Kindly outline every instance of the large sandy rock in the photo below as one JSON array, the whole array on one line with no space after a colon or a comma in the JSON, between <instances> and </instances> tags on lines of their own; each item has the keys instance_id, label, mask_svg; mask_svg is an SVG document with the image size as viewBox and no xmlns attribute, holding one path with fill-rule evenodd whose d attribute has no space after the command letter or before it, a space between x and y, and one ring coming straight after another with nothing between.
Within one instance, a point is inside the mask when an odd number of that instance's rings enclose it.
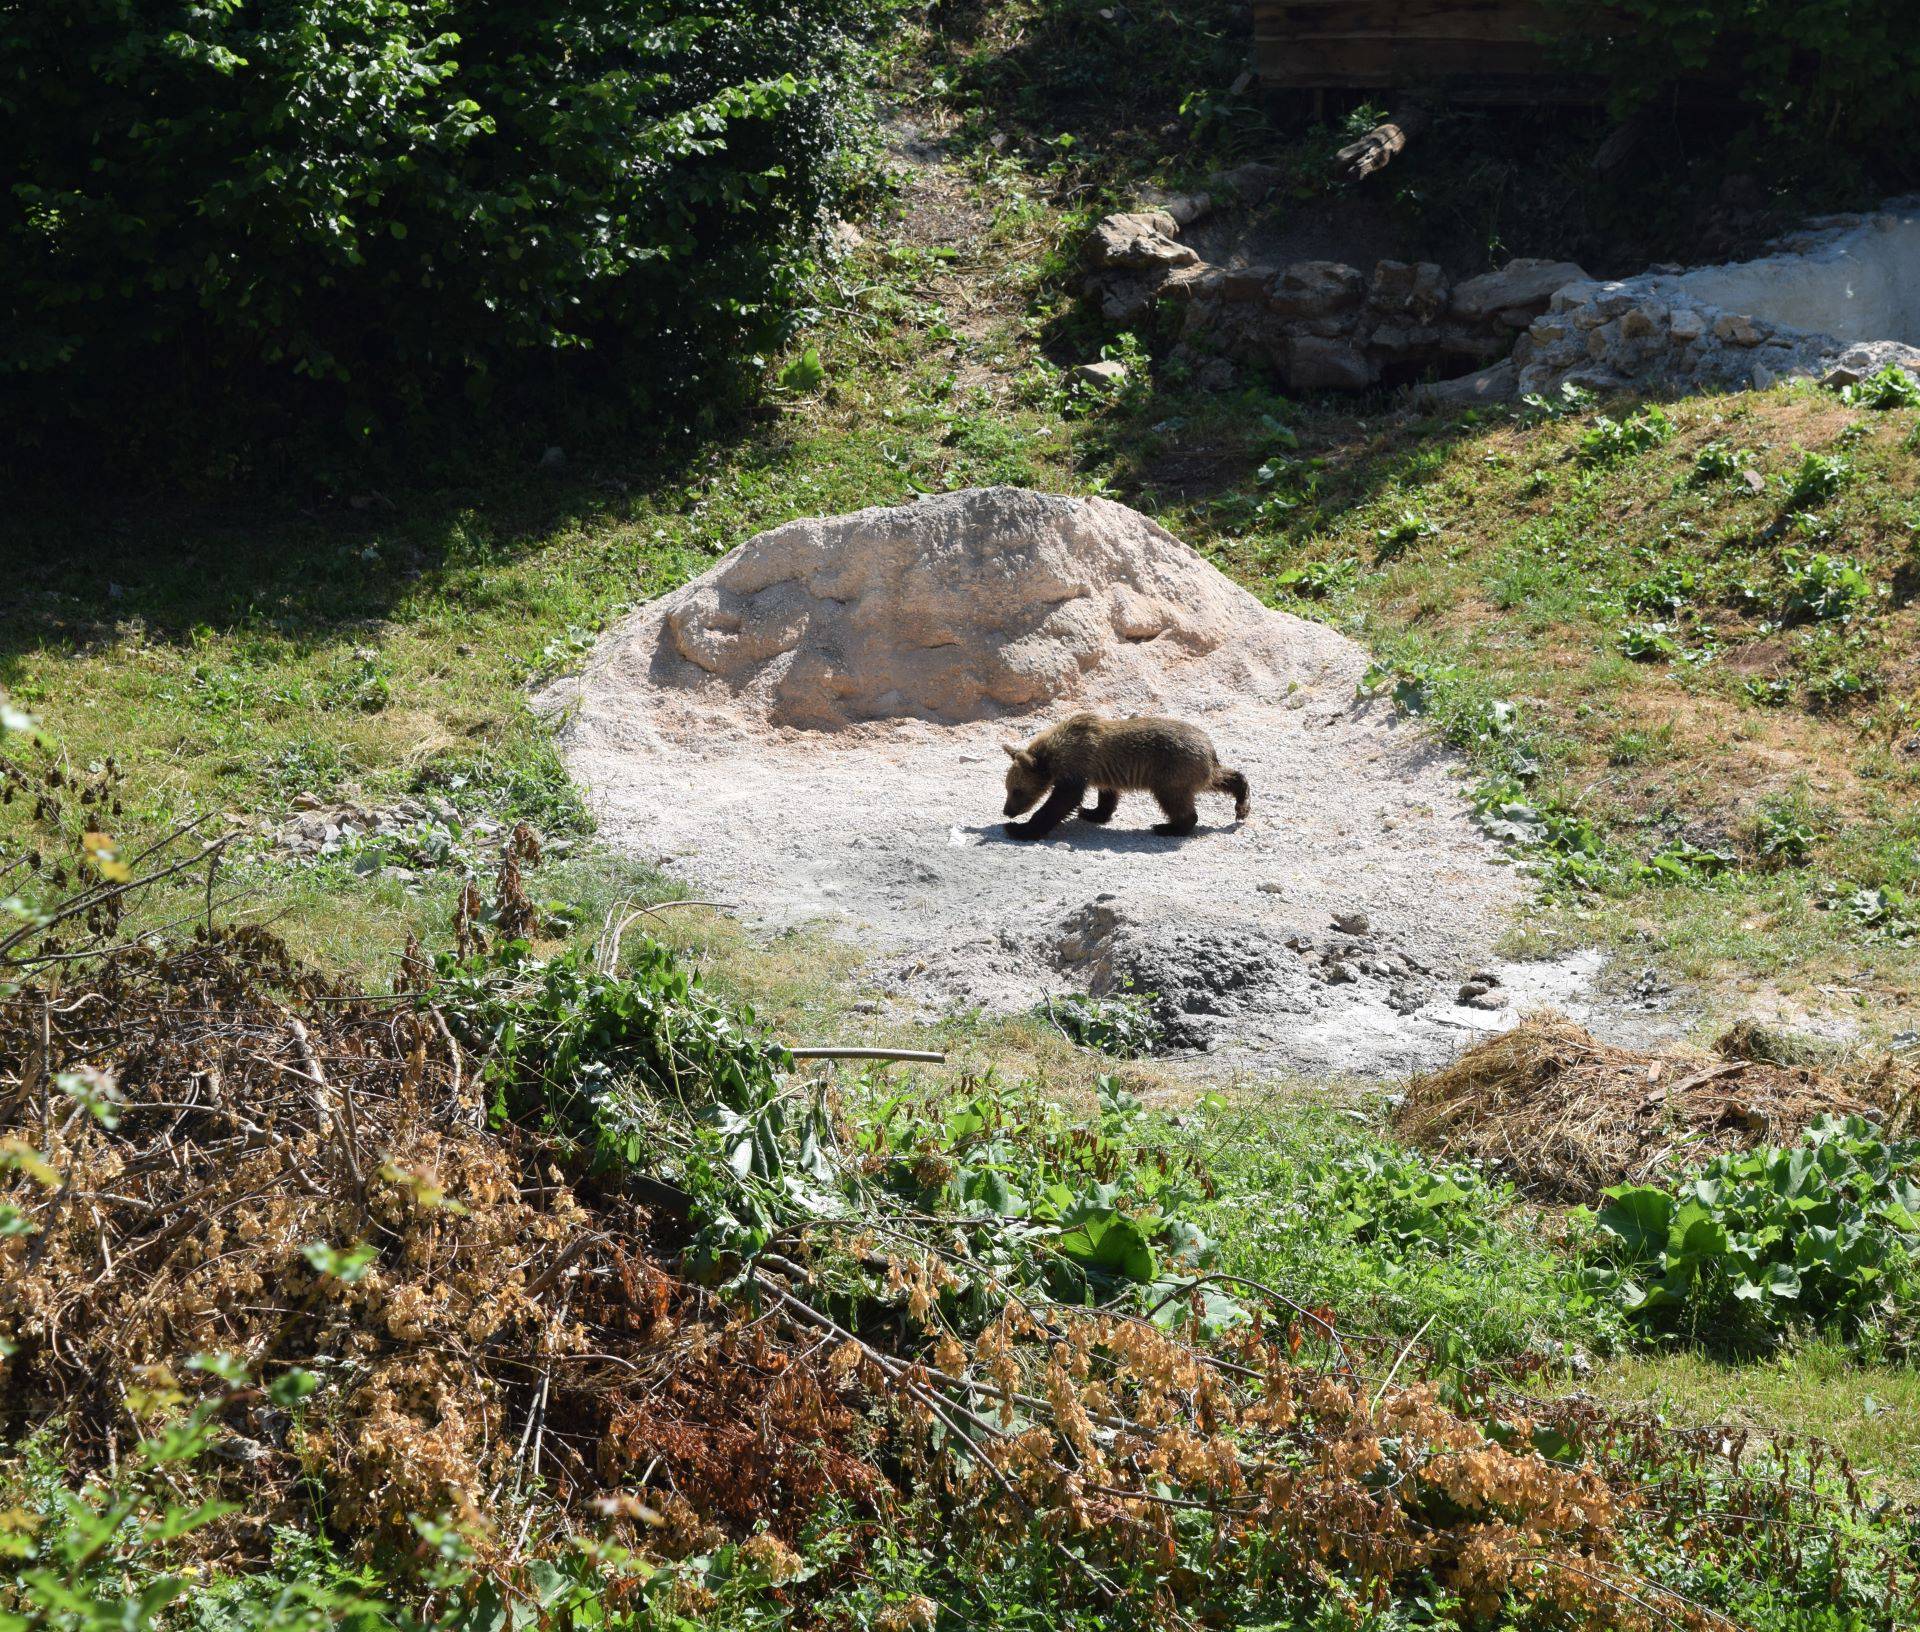
<instances>
[{"instance_id":1,"label":"large sandy rock","mask_svg":"<svg viewBox=\"0 0 1920 1632\"><path fill-rule=\"evenodd\" d=\"M1165 269L1196 263L1200 257L1191 247L1177 241L1181 224L1166 210L1117 213L1102 219L1093 229L1088 252L1095 265L1108 268Z\"/></svg>"},{"instance_id":2,"label":"large sandy rock","mask_svg":"<svg viewBox=\"0 0 1920 1632\"><path fill-rule=\"evenodd\" d=\"M1207 653L1268 618L1258 602L1153 521L1116 503L994 487L842 516L799 520L759 535L665 602L650 667L656 684L731 690L775 725L831 729L862 721L903 717L955 723L1034 709L1076 693L1090 670L1128 665L1135 650L1154 645L1156 657Z\"/></svg>"}]
</instances>

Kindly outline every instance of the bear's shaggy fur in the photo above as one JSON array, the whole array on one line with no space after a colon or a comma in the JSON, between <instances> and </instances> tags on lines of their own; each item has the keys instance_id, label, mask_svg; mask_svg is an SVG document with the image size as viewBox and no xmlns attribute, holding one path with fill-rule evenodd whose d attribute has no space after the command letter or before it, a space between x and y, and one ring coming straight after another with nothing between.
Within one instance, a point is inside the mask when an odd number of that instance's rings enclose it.
<instances>
[{"instance_id":1,"label":"bear's shaggy fur","mask_svg":"<svg viewBox=\"0 0 1920 1632\"><path fill-rule=\"evenodd\" d=\"M1026 821L1008 821L1006 832L1015 839L1041 839L1071 813L1098 824L1111 819L1122 791L1151 792L1167 818L1152 830L1169 836L1185 835L1197 825L1196 795L1213 791L1234 797L1236 819L1246 819L1251 792L1243 773L1222 768L1208 735L1196 727L1173 719L1148 717L1107 720L1091 713L1079 713L1050 728L1025 746L1005 745L1012 763L1007 773L1004 815L1015 819L1046 796L1044 804ZM1098 792L1095 805L1082 809L1079 803L1090 787Z\"/></svg>"}]
</instances>

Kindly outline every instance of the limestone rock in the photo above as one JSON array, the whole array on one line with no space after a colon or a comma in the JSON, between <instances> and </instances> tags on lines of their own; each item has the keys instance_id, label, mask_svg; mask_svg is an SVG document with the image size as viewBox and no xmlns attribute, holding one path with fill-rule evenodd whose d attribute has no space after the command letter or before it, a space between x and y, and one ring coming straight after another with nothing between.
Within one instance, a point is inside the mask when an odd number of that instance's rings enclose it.
<instances>
[{"instance_id":1,"label":"limestone rock","mask_svg":"<svg viewBox=\"0 0 1920 1632\"><path fill-rule=\"evenodd\" d=\"M1377 368L1357 347L1345 341L1307 336L1293 336L1286 341L1283 352L1285 373L1289 385L1296 389L1309 390L1323 389L1360 390L1374 384L1379 377Z\"/></svg>"},{"instance_id":2,"label":"limestone rock","mask_svg":"<svg viewBox=\"0 0 1920 1632\"><path fill-rule=\"evenodd\" d=\"M1857 343L1849 347L1831 363L1822 383L1832 388L1858 383L1890 366L1897 366L1920 380L1920 348L1890 340Z\"/></svg>"},{"instance_id":3,"label":"limestone rock","mask_svg":"<svg viewBox=\"0 0 1920 1632\"><path fill-rule=\"evenodd\" d=\"M1587 273L1574 262L1519 257L1500 270L1463 281L1453 288L1451 303L1454 316L1466 319L1495 318L1510 328L1522 328L1545 311L1554 292L1571 284L1589 282Z\"/></svg>"},{"instance_id":4,"label":"limestone rock","mask_svg":"<svg viewBox=\"0 0 1920 1632\"><path fill-rule=\"evenodd\" d=\"M1088 253L1097 266L1140 269L1176 267L1195 264L1201 258L1191 247L1178 242L1179 224L1173 215L1163 210L1111 214L1094 226Z\"/></svg>"},{"instance_id":5,"label":"limestone rock","mask_svg":"<svg viewBox=\"0 0 1920 1632\"><path fill-rule=\"evenodd\" d=\"M1436 406L1449 407L1466 407L1513 400L1518 393L1519 367L1513 360L1504 360L1465 377L1428 383L1418 388L1419 398Z\"/></svg>"},{"instance_id":6,"label":"limestone rock","mask_svg":"<svg viewBox=\"0 0 1920 1632\"><path fill-rule=\"evenodd\" d=\"M1068 371L1068 378L1074 382L1103 393L1117 390L1126 382L1128 375L1125 365L1115 360L1105 359L1076 366Z\"/></svg>"},{"instance_id":7,"label":"limestone rock","mask_svg":"<svg viewBox=\"0 0 1920 1632\"><path fill-rule=\"evenodd\" d=\"M1433 263L1412 263L1384 260L1376 265L1368 286L1367 303L1381 311L1411 314L1422 321L1430 320L1447 305L1449 285L1444 269Z\"/></svg>"},{"instance_id":8,"label":"limestone rock","mask_svg":"<svg viewBox=\"0 0 1920 1632\"><path fill-rule=\"evenodd\" d=\"M1222 299L1231 302L1261 301L1276 274L1274 266L1257 264L1223 269L1220 281L1220 295Z\"/></svg>"},{"instance_id":9,"label":"limestone rock","mask_svg":"<svg viewBox=\"0 0 1920 1632\"><path fill-rule=\"evenodd\" d=\"M1289 264L1271 284L1266 302L1270 311L1283 318L1320 318L1359 307L1365 293L1365 279L1359 269L1334 261L1301 261Z\"/></svg>"},{"instance_id":10,"label":"limestone rock","mask_svg":"<svg viewBox=\"0 0 1920 1632\"><path fill-rule=\"evenodd\" d=\"M1126 666L1135 651L1205 653L1230 643L1262 612L1259 603L1149 519L1112 501L1073 499L1011 488L970 489L901 506L795 521L756 536L665 602L644 660L656 685L747 694L774 725L833 730L866 720L908 717L954 724L1043 706L1076 693L1088 672Z\"/></svg>"}]
</instances>

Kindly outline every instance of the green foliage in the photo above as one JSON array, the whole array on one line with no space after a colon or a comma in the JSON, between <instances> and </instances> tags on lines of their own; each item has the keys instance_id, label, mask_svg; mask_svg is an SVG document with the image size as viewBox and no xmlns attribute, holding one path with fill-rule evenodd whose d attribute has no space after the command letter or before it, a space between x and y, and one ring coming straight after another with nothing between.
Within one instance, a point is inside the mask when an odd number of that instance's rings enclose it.
<instances>
[{"instance_id":1,"label":"green foliage","mask_svg":"<svg viewBox=\"0 0 1920 1632\"><path fill-rule=\"evenodd\" d=\"M1786 613L1790 617L1817 621L1842 620L1856 616L1870 605L1876 593L1874 583L1858 563L1823 552L1788 551L1785 558Z\"/></svg>"},{"instance_id":2,"label":"green foliage","mask_svg":"<svg viewBox=\"0 0 1920 1632\"><path fill-rule=\"evenodd\" d=\"M1690 79L1708 77L1752 106L1770 129L1812 149L1833 144L1855 152L1874 147L1892 166L1920 159L1909 112L1920 89L1920 39L1908 0L1550 0L1567 19L1564 50L1572 60L1607 77L1616 113L1626 114L1656 101Z\"/></svg>"},{"instance_id":3,"label":"green foliage","mask_svg":"<svg viewBox=\"0 0 1920 1632\"><path fill-rule=\"evenodd\" d=\"M1447 1359L1473 1364L1565 1342L1606 1349L1622 1334L1618 1317L1583 1290L1576 1273L1535 1223L1517 1212L1511 1187L1468 1164L1439 1160L1397 1146L1350 1113L1283 1105L1238 1110L1212 1101L1187 1132L1197 1148L1205 1148L1218 1194L1196 1219L1217 1241L1219 1268L1285 1289L1296 1301L1333 1308L1343 1326L1410 1336L1426 1326L1426 1343Z\"/></svg>"},{"instance_id":4,"label":"green foliage","mask_svg":"<svg viewBox=\"0 0 1920 1632\"><path fill-rule=\"evenodd\" d=\"M1849 406L1877 410L1920 407L1920 381L1898 365L1890 363L1872 375L1840 389L1841 400Z\"/></svg>"},{"instance_id":5,"label":"green foliage","mask_svg":"<svg viewBox=\"0 0 1920 1632\"><path fill-rule=\"evenodd\" d=\"M628 940L626 972L613 975L593 967L582 948L541 963L527 958L523 947L509 945L488 958L442 962L441 1007L488 1051L499 1114L541 1125L581 1144L603 1166L642 1168L657 1154L647 1145L648 1105L664 1101L690 1113L706 1107L740 1114L765 1106L774 1096L786 1055L758 1035L751 1011L734 1009L708 993L665 945L643 935ZM759 1129L763 1148L777 1130ZM731 1146L724 1160L737 1161Z\"/></svg>"},{"instance_id":6,"label":"green foliage","mask_svg":"<svg viewBox=\"0 0 1920 1632\"><path fill-rule=\"evenodd\" d=\"M1161 1029L1153 1014L1156 994L1128 992L1102 998L1076 992L1048 1001L1043 1012L1064 1035L1077 1044L1122 1059L1132 1059L1151 1053L1161 1040Z\"/></svg>"},{"instance_id":7,"label":"green foliage","mask_svg":"<svg viewBox=\"0 0 1920 1632\"><path fill-rule=\"evenodd\" d=\"M205 1632L268 1628L276 1632L321 1632L344 1625L375 1632L411 1622L392 1619L365 1593L372 1580L338 1566L322 1544L299 1542L300 1569L279 1568L253 1577L208 1582L191 1562L194 1537L238 1510L235 1503L191 1498L194 1470L224 1439L223 1412L248 1389L247 1369L230 1356L202 1356L189 1364L226 1386L182 1413L188 1397L171 1383L140 1391L128 1408L161 1424L137 1443L111 1479L72 1480L48 1438L33 1436L17 1449L8 1480L17 1504L0 1512L0 1632L120 1632L163 1625ZM296 1403L282 1392L273 1395L277 1405Z\"/></svg>"},{"instance_id":8,"label":"green foliage","mask_svg":"<svg viewBox=\"0 0 1920 1632\"><path fill-rule=\"evenodd\" d=\"M1519 416L1523 423L1534 423L1557 420L1589 411L1594 406L1596 398L1593 392L1570 381L1564 381L1554 396L1549 398L1536 393L1523 396Z\"/></svg>"},{"instance_id":9,"label":"green foliage","mask_svg":"<svg viewBox=\"0 0 1920 1632\"><path fill-rule=\"evenodd\" d=\"M1769 808L1761 812L1756 821L1755 846L1763 859L1777 866L1803 866L1811 857L1813 849L1825 835L1795 810L1786 808Z\"/></svg>"},{"instance_id":10,"label":"green foliage","mask_svg":"<svg viewBox=\"0 0 1920 1632\"><path fill-rule=\"evenodd\" d=\"M1865 1120L1823 1118L1811 1127L1801 1145L1719 1156L1675 1188L1623 1185L1606 1191L1607 1205L1597 1214L1596 1262L1587 1283L1648 1329L1745 1341L1776 1342L1797 1321L1857 1330L1870 1320L1888 1323L1899 1336L1911 1336L1920 1291L1920 1141L1888 1142Z\"/></svg>"},{"instance_id":11,"label":"green foliage","mask_svg":"<svg viewBox=\"0 0 1920 1632\"><path fill-rule=\"evenodd\" d=\"M1750 468L1751 457L1743 451L1730 448L1727 444L1716 441L1705 445L1696 457L1694 467L1694 477L1698 482L1729 481L1739 477Z\"/></svg>"},{"instance_id":12,"label":"green foliage","mask_svg":"<svg viewBox=\"0 0 1920 1632\"><path fill-rule=\"evenodd\" d=\"M1416 544L1440 534L1440 526L1419 509L1406 508L1390 523L1375 529L1376 558L1383 561L1399 556Z\"/></svg>"},{"instance_id":13,"label":"green foliage","mask_svg":"<svg viewBox=\"0 0 1920 1632\"><path fill-rule=\"evenodd\" d=\"M1301 597L1311 599L1322 599L1352 586L1357 579L1359 564L1354 557L1314 560L1276 574L1275 583Z\"/></svg>"},{"instance_id":14,"label":"green foliage","mask_svg":"<svg viewBox=\"0 0 1920 1632\"><path fill-rule=\"evenodd\" d=\"M1892 885L1881 885L1829 894L1824 904L1867 932L1871 938L1903 944L1920 939L1920 903L1911 899L1906 892Z\"/></svg>"},{"instance_id":15,"label":"green foliage","mask_svg":"<svg viewBox=\"0 0 1920 1632\"><path fill-rule=\"evenodd\" d=\"M597 380L607 402L656 413L675 400L711 398L731 382L727 354L774 344L813 266L824 224L864 168L859 75L866 0L588 1L557 8L518 0L295 0L271 7L161 0L79 0L0 9L0 148L8 153L14 207L0 227L0 383L13 425L61 453L80 432L103 434L132 457L193 455L204 471L208 433L242 444L323 427L348 446L370 445L449 413L534 400L574 380Z\"/></svg>"},{"instance_id":16,"label":"green foliage","mask_svg":"<svg viewBox=\"0 0 1920 1632\"><path fill-rule=\"evenodd\" d=\"M918 1215L945 1218L967 1243L967 1263L982 1275L963 1282L957 1310L1011 1284L1066 1302L1102 1301L1130 1291L1154 1301L1183 1287L1185 1277L1213 1262L1213 1244L1195 1221L1201 1197L1211 1186L1203 1168L1156 1145L1139 1101L1110 1076L1097 1082L1098 1118L1075 1120L1036 1094L987 1078L976 1081L962 1098L935 1102L910 1093L892 1094L869 1106L860 1140L869 1157L864 1166L882 1193L867 1202L893 1212L904 1202ZM1244 1318L1237 1305L1218 1297L1207 1305L1213 1320L1224 1325Z\"/></svg>"},{"instance_id":17,"label":"green foliage","mask_svg":"<svg viewBox=\"0 0 1920 1632\"><path fill-rule=\"evenodd\" d=\"M1638 661L1664 661L1679 657L1682 649L1677 639L1675 625L1662 621L1631 623L1622 628L1618 637L1618 646L1623 655Z\"/></svg>"},{"instance_id":18,"label":"green foliage","mask_svg":"<svg viewBox=\"0 0 1920 1632\"><path fill-rule=\"evenodd\" d=\"M1614 464L1663 444L1674 435L1675 427L1671 418L1661 407L1648 405L1622 421L1603 414L1598 416L1576 445L1576 459L1582 466L1591 467Z\"/></svg>"},{"instance_id":19,"label":"green foliage","mask_svg":"<svg viewBox=\"0 0 1920 1632\"><path fill-rule=\"evenodd\" d=\"M1790 511L1807 510L1834 498L1854 473L1852 464L1841 454L1805 453L1799 468L1783 479L1786 508Z\"/></svg>"}]
</instances>

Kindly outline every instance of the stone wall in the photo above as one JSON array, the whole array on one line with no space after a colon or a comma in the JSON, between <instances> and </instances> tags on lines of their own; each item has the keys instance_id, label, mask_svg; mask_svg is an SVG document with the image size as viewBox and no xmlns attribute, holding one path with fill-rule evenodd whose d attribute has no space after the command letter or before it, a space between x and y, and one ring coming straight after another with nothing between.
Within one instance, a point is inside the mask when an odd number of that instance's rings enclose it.
<instances>
[{"instance_id":1,"label":"stone wall","mask_svg":"<svg viewBox=\"0 0 1920 1632\"><path fill-rule=\"evenodd\" d=\"M1210 194L1196 194L1102 220L1090 238L1087 289L1111 319L1131 323L1161 302L1181 305L1181 342L1192 355L1267 365L1290 390L1362 390L1379 384L1426 379L1422 389L1435 399L1467 402L1551 391L1568 382L1603 391L1758 387L1795 375L1865 374L1891 360L1920 375L1920 329L1920 212L1898 203L1872 215L1827 218L1773 246L1770 256L1726 268L1659 267L1632 279L1598 283L1572 262L1526 259L1455 284L1436 263L1381 260L1369 271L1331 260L1227 266L1206 262L1180 234L1213 206ZM1799 326L1826 310L1836 314L1825 330Z\"/></svg>"},{"instance_id":2,"label":"stone wall","mask_svg":"<svg viewBox=\"0 0 1920 1632\"><path fill-rule=\"evenodd\" d=\"M1223 266L1207 262L1180 238L1181 228L1203 213L1210 200L1201 195L1171 201L1168 207L1109 216L1094 228L1088 289L1116 321L1134 321L1158 302L1184 306L1180 337L1193 351L1267 363L1288 387L1297 390L1354 390L1431 373L1464 376L1501 362L1558 288L1587 277L1574 263L1528 260L1455 284L1437 263L1382 260L1369 271L1334 261L1316 260L1274 265Z\"/></svg>"},{"instance_id":3,"label":"stone wall","mask_svg":"<svg viewBox=\"0 0 1920 1632\"><path fill-rule=\"evenodd\" d=\"M1771 245L1769 254L1749 262L1701 268L1658 267L1632 279L1601 283L1581 282L1559 289L1513 352L1521 392L1545 391L1567 380L1601 390L1765 389L1784 377L1867 373L1892 361L1920 374L1920 289L1920 213L1910 204L1893 204L1872 215L1829 217Z\"/></svg>"}]
</instances>

